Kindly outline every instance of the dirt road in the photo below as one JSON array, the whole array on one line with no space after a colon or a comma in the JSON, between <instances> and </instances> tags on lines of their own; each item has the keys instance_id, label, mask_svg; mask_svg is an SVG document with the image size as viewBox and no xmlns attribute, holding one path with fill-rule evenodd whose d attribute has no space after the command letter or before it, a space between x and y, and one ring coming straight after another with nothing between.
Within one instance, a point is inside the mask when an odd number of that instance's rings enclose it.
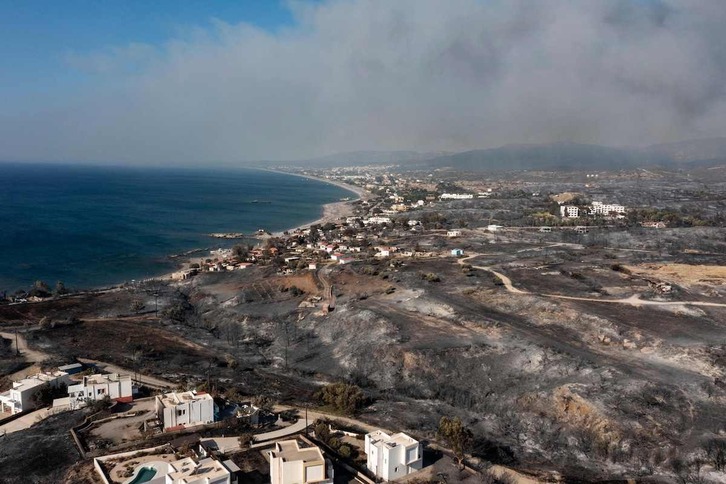
<instances>
[{"instance_id":1,"label":"dirt road","mask_svg":"<svg viewBox=\"0 0 726 484\"><path fill-rule=\"evenodd\" d=\"M17 348L16 345L16 333L0 332L0 337L7 339L11 341L11 347L13 351L18 351L28 362L39 363L51 357L47 354L37 350L30 349L28 346L27 341L23 333L17 333Z\"/></svg>"},{"instance_id":2,"label":"dirt road","mask_svg":"<svg viewBox=\"0 0 726 484\"><path fill-rule=\"evenodd\" d=\"M515 294L526 295L531 295L544 297L580 301L615 304L625 304L637 307L646 306L680 306L685 305L709 307L726 307L726 303L719 303L700 301L653 301L640 299L639 295L635 294L627 298L611 299L594 298L570 296L546 293L533 293L516 288L511 279L503 274L498 272L487 266L478 266L472 265L472 268L486 271L491 273L501 281L508 292ZM465 258L459 259L458 262L463 265L466 261L482 254L474 254Z\"/></svg>"}]
</instances>

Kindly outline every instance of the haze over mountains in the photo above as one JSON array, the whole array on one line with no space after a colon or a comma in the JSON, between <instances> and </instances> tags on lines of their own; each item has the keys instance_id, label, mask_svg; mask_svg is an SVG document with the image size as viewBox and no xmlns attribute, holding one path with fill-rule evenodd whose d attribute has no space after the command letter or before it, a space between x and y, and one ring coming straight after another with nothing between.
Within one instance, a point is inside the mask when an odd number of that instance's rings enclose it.
<instances>
[{"instance_id":1,"label":"haze over mountains","mask_svg":"<svg viewBox=\"0 0 726 484\"><path fill-rule=\"evenodd\" d=\"M394 164L425 169L446 168L468 171L555 169L624 169L652 165L669 165L694 162L726 162L726 138L709 138L640 147L628 148L564 142L541 144L517 144L488 149L481 149L450 153L421 153L413 151L361 151L342 153L312 159L284 162L289 164L316 167L347 166L366 164Z\"/></svg>"}]
</instances>

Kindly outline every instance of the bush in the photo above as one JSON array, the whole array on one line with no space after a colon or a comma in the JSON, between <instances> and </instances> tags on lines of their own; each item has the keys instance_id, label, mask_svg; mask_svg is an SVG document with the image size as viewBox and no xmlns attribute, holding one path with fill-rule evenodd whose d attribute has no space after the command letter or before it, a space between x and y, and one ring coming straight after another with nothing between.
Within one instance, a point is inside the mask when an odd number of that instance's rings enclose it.
<instances>
[{"instance_id":1,"label":"bush","mask_svg":"<svg viewBox=\"0 0 726 484\"><path fill-rule=\"evenodd\" d=\"M421 275L422 279L427 281L430 282L439 282L441 281L440 276L434 273L425 273Z\"/></svg>"},{"instance_id":2,"label":"bush","mask_svg":"<svg viewBox=\"0 0 726 484\"><path fill-rule=\"evenodd\" d=\"M350 458L352 454L352 451L350 446L346 444L342 444L338 450L338 451L341 456L345 458Z\"/></svg>"}]
</instances>

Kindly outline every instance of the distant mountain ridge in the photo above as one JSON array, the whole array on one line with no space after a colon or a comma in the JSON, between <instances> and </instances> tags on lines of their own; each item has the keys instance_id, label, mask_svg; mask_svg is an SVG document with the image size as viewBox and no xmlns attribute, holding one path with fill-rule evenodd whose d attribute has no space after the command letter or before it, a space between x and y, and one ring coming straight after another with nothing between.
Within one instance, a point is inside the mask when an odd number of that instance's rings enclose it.
<instances>
[{"instance_id":1,"label":"distant mountain ridge","mask_svg":"<svg viewBox=\"0 0 726 484\"><path fill-rule=\"evenodd\" d=\"M539 144L516 144L487 149L479 149L460 152L372 151L355 151L302 160L286 161L267 161L258 163L269 166L276 165L288 165L321 168L375 164L405 165L411 168L428 169L438 169L447 168L464 171L485 171L579 169L605 170L612 169L631 169L637 167L657 165L672 165L695 162L726 162L726 137L702 139L660 144L643 147L610 147L598 145L566 142Z\"/></svg>"},{"instance_id":2,"label":"distant mountain ridge","mask_svg":"<svg viewBox=\"0 0 726 484\"><path fill-rule=\"evenodd\" d=\"M432 158L418 164L423 168L448 168L466 171L534 170L539 169L624 169L652 165L672 165L683 163L714 161L726 161L726 138L711 138L705 139L653 145L643 148L617 148L594 145L562 142L547 144L509 145L498 148L466 151Z\"/></svg>"}]
</instances>

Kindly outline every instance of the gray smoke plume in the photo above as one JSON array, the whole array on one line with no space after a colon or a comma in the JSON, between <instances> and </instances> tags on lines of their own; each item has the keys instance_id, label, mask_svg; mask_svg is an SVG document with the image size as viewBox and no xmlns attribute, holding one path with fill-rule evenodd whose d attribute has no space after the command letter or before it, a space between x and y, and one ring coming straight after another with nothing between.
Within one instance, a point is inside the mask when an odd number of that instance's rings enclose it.
<instances>
[{"instance_id":1,"label":"gray smoke plume","mask_svg":"<svg viewBox=\"0 0 726 484\"><path fill-rule=\"evenodd\" d=\"M640 145L696 137L723 136L726 128L726 28L726 3L720 0L333 0L312 5L292 2L296 24L272 34L247 24L231 25L220 22L158 47L135 44L68 56L68 68L94 72L87 93L47 112L5 113L0 120L0 159L81 160L172 163L231 162L260 159L296 159L350 150L461 150L524 142L569 141L613 145Z\"/></svg>"}]
</instances>

